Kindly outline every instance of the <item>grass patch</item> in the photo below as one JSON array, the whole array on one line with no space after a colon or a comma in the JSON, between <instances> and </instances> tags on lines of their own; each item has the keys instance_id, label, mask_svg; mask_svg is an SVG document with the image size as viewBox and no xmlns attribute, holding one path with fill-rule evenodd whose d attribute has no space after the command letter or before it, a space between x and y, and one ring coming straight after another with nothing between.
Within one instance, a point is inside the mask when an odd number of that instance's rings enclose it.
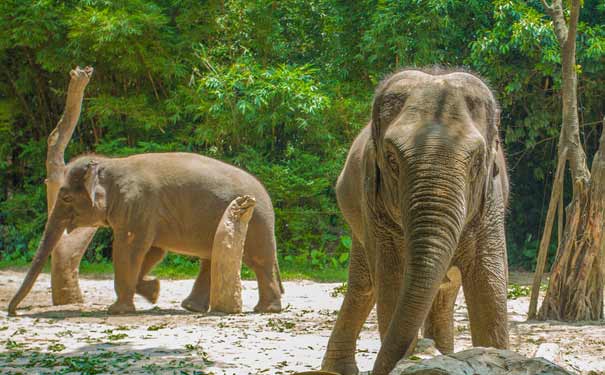
<instances>
[{"instance_id":1,"label":"grass patch","mask_svg":"<svg viewBox=\"0 0 605 375\"><path fill-rule=\"evenodd\" d=\"M31 263L26 261L22 259L14 260L10 260L0 259L0 270L10 269L19 270L27 270L29 267ZM50 264L46 264L48 265L45 265L44 271L50 271Z\"/></svg>"},{"instance_id":2,"label":"grass patch","mask_svg":"<svg viewBox=\"0 0 605 375\"><path fill-rule=\"evenodd\" d=\"M348 267L336 268L328 267L319 269L305 265L304 266L298 265L285 264L280 266L281 270L281 275L283 280L297 280L306 279L321 282L345 282L348 278Z\"/></svg>"},{"instance_id":3,"label":"grass patch","mask_svg":"<svg viewBox=\"0 0 605 375\"><path fill-rule=\"evenodd\" d=\"M311 280L319 282L344 282L347 280L348 272L347 266L316 266L309 263L295 262L280 260L280 267L282 280ZM199 270L199 262L192 258L177 255L173 254L169 254L163 262L156 266L152 273L154 275L164 279L191 279L197 277ZM80 267L80 274L89 277L98 277L103 278L112 277L114 271L112 263L108 261L96 262L91 262L83 260ZM30 263L23 260L0 260L0 270L8 269L21 271L25 271L29 268ZM254 271L243 265L242 272L242 278L245 280L251 280L255 279ZM47 262L43 272L50 272L50 262Z\"/></svg>"}]
</instances>

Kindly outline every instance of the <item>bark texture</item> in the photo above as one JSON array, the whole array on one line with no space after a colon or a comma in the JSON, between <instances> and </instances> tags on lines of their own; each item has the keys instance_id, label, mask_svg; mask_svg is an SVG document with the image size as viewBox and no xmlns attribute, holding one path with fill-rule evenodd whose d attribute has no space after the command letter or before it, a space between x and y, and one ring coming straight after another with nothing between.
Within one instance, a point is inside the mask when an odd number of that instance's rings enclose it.
<instances>
[{"instance_id":1,"label":"bark texture","mask_svg":"<svg viewBox=\"0 0 605 375\"><path fill-rule=\"evenodd\" d=\"M54 205L59 189L63 181L65 167L64 152L72 136L80 115L85 88L89 82L93 72L93 67L87 67L83 69L77 67L70 72L71 79L69 84L64 112L61 118L48 138L48 143L46 164L47 174L46 184L47 190L47 204L49 215ZM78 279L79 274L78 270L81 259L96 231L96 228L77 228L69 234L64 233L52 254L51 263L51 283L53 304L58 305L74 303L79 303L83 301Z\"/></svg>"},{"instance_id":2,"label":"bark texture","mask_svg":"<svg viewBox=\"0 0 605 375\"><path fill-rule=\"evenodd\" d=\"M551 319L570 321L603 319L603 287L605 279L605 242L603 238L603 232L605 221L605 133L601 133L599 150L594 157L589 183L578 183L575 189L576 193L570 205L567 209L567 219L564 236L552 270L547 291L537 318L544 320Z\"/></svg>"},{"instance_id":3,"label":"bark texture","mask_svg":"<svg viewBox=\"0 0 605 375\"><path fill-rule=\"evenodd\" d=\"M242 312L241 278L240 274L244 247L249 222L252 216L256 202L254 198L247 195L233 200L223 214L216 231L213 244L211 264L211 276L210 307L213 312L238 313Z\"/></svg>"},{"instance_id":4,"label":"bark texture","mask_svg":"<svg viewBox=\"0 0 605 375\"><path fill-rule=\"evenodd\" d=\"M571 0L569 4L569 17L565 16L564 4L562 0L554 0L549 4L547 0L541 0L546 12L553 20L554 31L561 49L562 73L562 125L559 143L559 158L552 195L538 258L538 263L530 301L529 318L550 319L571 321L582 320L595 320L603 318L603 286L604 282L603 227L604 205L603 198L605 174L604 139L601 135L600 147L594 159L592 173L587 167L585 153L580 141L577 90L576 47L577 28L581 6L581 0ZM562 191L565 162L568 160L573 184L573 199L568 207L564 229L561 233L561 219L559 219L559 244L548 287L541 309L536 316L536 309L542 273L546 259L547 248L550 240L555 209L563 210Z\"/></svg>"}]
</instances>

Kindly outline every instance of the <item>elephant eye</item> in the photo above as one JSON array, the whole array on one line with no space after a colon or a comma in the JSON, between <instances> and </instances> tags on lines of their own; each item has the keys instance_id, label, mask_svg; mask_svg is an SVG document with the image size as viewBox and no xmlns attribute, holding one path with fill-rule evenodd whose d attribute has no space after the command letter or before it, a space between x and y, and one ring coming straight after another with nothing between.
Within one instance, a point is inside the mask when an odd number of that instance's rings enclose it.
<instances>
[{"instance_id":1,"label":"elephant eye","mask_svg":"<svg viewBox=\"0 0 605 375\"><path fill-rule=\"evenodd\" d=\"M391 152L388 152L387 155L387 161L391 170L395 173L398 173L399 169L399 167L396 156Z\"/></svg>"},{"instance_id":2,"label":"elephant eye","mask_svg":"<svg viewBox=\"0 0 605 375\"><path fill-rule=\"evenodd\" d=\"M65 194L61 196L62 201L66 203L69 203L73 201L73 197L71 195Z\"/></svg>"}]
</instances>

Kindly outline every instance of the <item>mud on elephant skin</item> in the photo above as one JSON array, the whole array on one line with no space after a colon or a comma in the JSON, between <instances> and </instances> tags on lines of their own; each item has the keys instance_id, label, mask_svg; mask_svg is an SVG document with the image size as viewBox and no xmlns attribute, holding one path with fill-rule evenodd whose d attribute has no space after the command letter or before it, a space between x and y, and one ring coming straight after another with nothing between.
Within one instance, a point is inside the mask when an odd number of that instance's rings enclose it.
<instances>
[{"instance_id":1,"label":"mud on elephant skin","mask_svg":"<svg viewBox=\"0 0 605 375\"><path fill-rule=\"evenodd\" d=\"M162 259L168 248L177 253L200 257L201 269L190 295L183 303L183 308L204 313L209 309L211 263L214 235L223 214L230 203L237 197L250 195L256 202L254 213L249 223L243 255L243 262L255 271L259 287L259 301L254 311L267 312L281 311L281 296L283 292L277 260L274 230L274 212L270 198L261 183L243 170L211 158L189 153L150 153L121 158L109 158L98 155L87 155L76 158L67 165L65 180L60 188L57 201L50 214L38 249L24 282L9 304L9 313L14 316L18 305L31 289L43 266L64 231L69 232L78 227L110 227L113 231L112 257L114 266L117 301L108 308L110 313L126 313L135 311L133 300L135 291L154 303L159 295L159 282L145 276Z\"/></svg>"},{"instance_id":2,"label":"mud on elephant skin","mask_svg":"<svg viewBox=\"0 0 605 375\"><path fill-rule=\"evenodd\" d=\"M453 347L453 333L438 330L453 330L453 307L441 312L434 304L453 305L452 296L440 294L458 290L454 282L447 287L446 271L455 265L460 271L460 278L468 306L473 345L506 348L509 342L506 310L507 272L504 221L508 189L505 161L498 137L499 109L493 94L483 81L470 73L458 71L426 71L407 69L386 78L376 89L371 120L354 141L336 186L339 207L352 230L353 243L349 271L349 287L331 335L321 368L347 375L358 373L355 358L356 338L373 305L377 305L378 322L382 345L374 365L373 375L387 375L399 359L412 351L420 328L427 318L428 334L441 336L441 347ZM446 288L439 288L445 280Z\"/></svg>"}]
</instances>

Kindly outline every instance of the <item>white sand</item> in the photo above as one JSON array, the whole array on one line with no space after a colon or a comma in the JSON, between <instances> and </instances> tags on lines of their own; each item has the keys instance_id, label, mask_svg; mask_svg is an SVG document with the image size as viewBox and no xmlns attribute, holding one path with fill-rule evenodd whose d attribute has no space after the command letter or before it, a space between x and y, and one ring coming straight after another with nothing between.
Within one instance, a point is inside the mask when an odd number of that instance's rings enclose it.
<instances>
[{"instance_id":1,"label":"white sand","mask_svg":"<svg viewBox=\"0 0 605 375\"><path fill-rule=\"evenodd\" d=\"M175 281L163 280L159 302L155 308L137 295L136 304L139 313L129 316L108 316L105 311L114 298L113 280L82 279L81 285L86 301L84 305L51 306L49 274L41 275L30 295L22 302L16 318L8 318L6 312L7 303L25 276L22 272L0 271L0 373L32 372L51 373L61 368L22 368L32 352L49 352L49 346L63 344L65 349L54 352L54 356L79 356L105 352L130 353L125 358L109 353L108 366L103 372L177 374L284 374L318 368L342 298L330 297L330 292L340 284L303 281L285 282L284 311L279 314L254 314L252 309L258 299L256 281L245 281L243 287L244 313L236 315L193 314L181 309L179 304L189 293L194 280ZM559 365L571 370L587 374L591 371L605 372L605 322L582 325L557 322L525 322L528 297L509 301L511 349L530 357L543 342L557 343L561 348ZM370 370L380 344L374 311L365 326L358 343L358 365L362 371ZM459 297L456 313L456 351L471 347L468 319L463 297ZM10 361L6 354L17 349L26 351Z\"/></svg>"}]
</instances>

